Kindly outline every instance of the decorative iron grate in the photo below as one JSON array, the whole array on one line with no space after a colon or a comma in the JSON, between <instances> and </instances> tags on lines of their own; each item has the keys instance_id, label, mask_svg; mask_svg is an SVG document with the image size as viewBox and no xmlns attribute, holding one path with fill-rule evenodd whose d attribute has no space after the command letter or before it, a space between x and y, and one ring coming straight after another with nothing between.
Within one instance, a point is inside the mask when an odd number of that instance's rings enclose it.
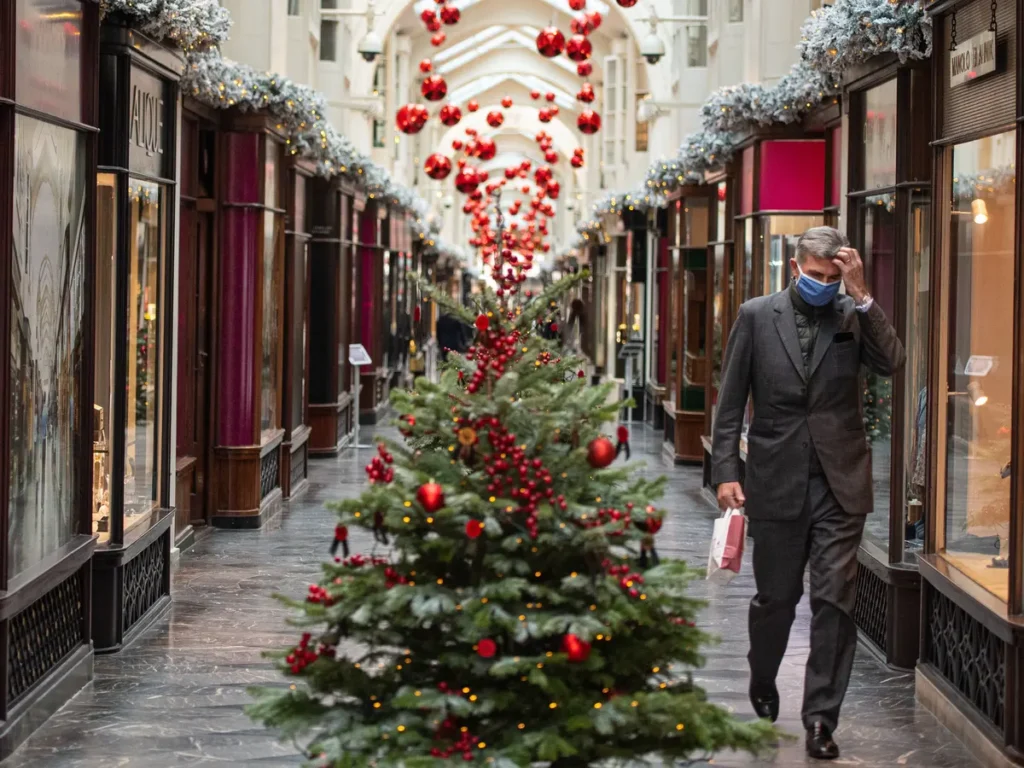
<instances>
[{"instance_id":1,"label":"decorative iron grate","mask_svg":"<svg viewBox=\"0 0 1024 768\"><path fill-rule=\"evenodd\" d=\"M290 486L292 491L306 478L307 456L307 446L304 444L296 451L291 454L291 467Z\"/></svg>"},{"instance_id":2,"label":"decorative iron grate","mask_svg":"<svg viewBox=\"0 0 1024 768\"><path fill-rule=\"evenodd\" d=\"M999 730L1003 730L1005 715L1005 646L1003 642L951 600L933 588L928 588L927 628L928 636L925 646L925 659L988 720Z\"/></svg>"},{"instance_id":3,"label":"decorative iron grate","mask_svg":"<svg viewBox=\"0 0 1024 768\"><path fill-rule=\"evenodd\" d=\"M84 619L82 571L78 571L12 618L9 623L8 668L8 683L7 692L8 706L12 705L34 685L58 667L77 648L85 642L83 635Z\"/></svg>"},{"instance_id":4,"label":"decorative iron grate","mask_svg":"<svg viewBox=\"0 0 1024 768\"><path fill-rule=\"evenodd\" d=\"M261 458L260 472L261 490L261 500L266 498L272 491L280 486L280 448L278 447L269 452Z\"/></svg>"},{"instance_id":5,"label":"decorative iron grate","mask_svg":"<svg viewBox=\"0 0 1024 768\"><path fill-rule=\"evenodd\" d=\"M857 626L865 636L884 653L886 652L887 640L888 588L886 583L875 573L863 564L859 562L856 601L854 611L854 619Z\"/></svg>"},{"instance_id":6,"label":"decorative iron grate","mask_svg":"<svg viewBox=\"0 0 1024 768\"><path fill-rule=\"evenodd\" d=\"M123 574L124 584L124 593L122 609L122 632L127 633L156 604L165 593L164 582L168 533L161 536L138 555L125 565Z\"/></svg>"}]
</instances>

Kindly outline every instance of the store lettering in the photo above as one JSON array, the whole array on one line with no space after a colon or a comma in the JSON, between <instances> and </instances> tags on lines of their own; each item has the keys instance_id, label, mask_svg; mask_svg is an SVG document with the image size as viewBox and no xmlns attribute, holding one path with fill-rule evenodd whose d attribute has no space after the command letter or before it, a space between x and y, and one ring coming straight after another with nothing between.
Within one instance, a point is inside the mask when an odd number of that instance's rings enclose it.
<instances>
[{"instance_id":1,"label":"store lettering","mask_svg":"<svg viewBox=\"0 0 1024 768\"><path fill-rule=\"evenodd\" d=\"M950 65L949 76L950 88L969 82L996 71L996 34L992 31L985 31L967 40L956 50L950 52Z\"/></svg>"},{"instance_id":2,"label":"store lettering","mask_svg":"<svg viewBox=\"0 0 1024 768\"><path fill-rule=\"evenodd\" d=\"M162 99L141 89L136 84L133 88L130 139L150 157L156 154L163 154L163 111L164 103Z\"/></svg>"}]
</instances>

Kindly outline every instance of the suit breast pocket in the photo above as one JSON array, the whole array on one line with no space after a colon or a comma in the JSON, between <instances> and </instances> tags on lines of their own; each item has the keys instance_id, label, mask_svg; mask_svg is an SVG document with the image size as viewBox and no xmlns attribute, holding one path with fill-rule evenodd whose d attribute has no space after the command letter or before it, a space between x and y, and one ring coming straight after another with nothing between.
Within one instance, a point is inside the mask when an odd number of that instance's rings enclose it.
<instances>
[{"instance_id":1,"label":"suit breast pocket","mask_svg":"<svg viewBox=\"0 0 1024 768\"><path fill-rule=\"evenodd\" d=\"M854 339L836 342L832 345L832 356L835 368L835 373L840 377L856 377L859 373L860 364L859 345Z\"/></svg>"}]
</instances>

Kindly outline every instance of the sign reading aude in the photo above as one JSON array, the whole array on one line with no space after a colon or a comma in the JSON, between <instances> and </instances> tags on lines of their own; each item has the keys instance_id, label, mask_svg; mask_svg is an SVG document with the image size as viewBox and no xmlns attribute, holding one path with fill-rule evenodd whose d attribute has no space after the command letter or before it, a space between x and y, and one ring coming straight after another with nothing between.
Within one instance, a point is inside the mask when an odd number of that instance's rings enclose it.
<instances>
[{"instance_id":1,"label":"sign reading aude","mask_svg":"<svg viewBox=\"0 0 1024 768\"><path fill-rule=\"evenodd\" d=\"M996 71L996 33L990 30L986 30L959 44L957 48L949 53L949 84L951 88L967 83Z\"/></svg>"},{"instance_id":2,"label":"sign reading aude","mask_svg":"<svg viewBox=\"0 0 1024 768\"><path fill-rule=\"evenodd\" d=\"M132 170L158 176L163 175L167 120L163 81L137 68L132 69L129 109L129 159Z\"/></svg>"}]
</instances>

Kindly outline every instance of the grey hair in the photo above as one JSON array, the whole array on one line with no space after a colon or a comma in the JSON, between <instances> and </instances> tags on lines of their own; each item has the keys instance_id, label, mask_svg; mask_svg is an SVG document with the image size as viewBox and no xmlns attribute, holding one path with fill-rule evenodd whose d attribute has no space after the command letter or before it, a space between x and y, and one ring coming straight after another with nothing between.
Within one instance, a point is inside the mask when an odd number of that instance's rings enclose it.
<instances>
[{"instance_id":1,"label":"grey hair","mask_svg":"<svg viewBox=\"0 0 1024 768\"><path fill-rule=\"evenodd\" d=\"M799 239L796 246L796 259L799 264L804 264L808 256L818 259L829 260L835 258L841 248L849 246L849 239L841 232L835 228L827 226L819 226L808 229Z\"/></svg>"}]
</instances>

